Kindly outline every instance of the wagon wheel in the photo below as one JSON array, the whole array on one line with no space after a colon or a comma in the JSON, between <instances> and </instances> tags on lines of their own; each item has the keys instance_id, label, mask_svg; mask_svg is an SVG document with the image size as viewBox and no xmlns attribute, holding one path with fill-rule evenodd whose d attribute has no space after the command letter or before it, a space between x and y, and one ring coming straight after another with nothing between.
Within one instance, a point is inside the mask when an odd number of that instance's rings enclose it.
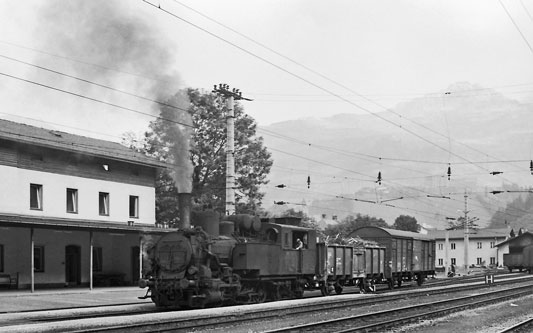
<instances>
[{"instance_id":1,"label":"wagon wheel","mask_svg":"<svg viewBox=\"0 0 533 333\"><path fill-rule=\"evenodd\" d=\"M294 291L294 297L298 299L303 298L304 292L304 290L302 289L298 289Z\"/></svg>"},{"instance_id":2,"label":"wagon wheel","mask_svg":"<svg viewBox=\"0 0 533 333\"><path fill-rule=\"evenodd\" d=\"M343 288L340 284L341 283L336 282L338 283L335 283L334 288L335 291L337 295L338 295L342 294Z\"/></svg>"},{"instance_id":3,"label":"wagon wheel","mask_svg":"<svg viewBox=\"0 0 533 333\"><path fill-rule=\"evenodd\" d=\"M321 292L323 296L329 296L330 294L330 290L329 290L327 282L323 284L320 287Z\"/></svg>"},{"instance_id":4,"label":"wagon wheel","mask_svg":"<svg viewBox=\"0 0 533 333\"><path fill-rule=\"evenodd\" d=\"M422 286L422 285L424 281L424 277L420 274L418 275L417 276L417 284L418 286Z\"/></svg>"}]
</instances>

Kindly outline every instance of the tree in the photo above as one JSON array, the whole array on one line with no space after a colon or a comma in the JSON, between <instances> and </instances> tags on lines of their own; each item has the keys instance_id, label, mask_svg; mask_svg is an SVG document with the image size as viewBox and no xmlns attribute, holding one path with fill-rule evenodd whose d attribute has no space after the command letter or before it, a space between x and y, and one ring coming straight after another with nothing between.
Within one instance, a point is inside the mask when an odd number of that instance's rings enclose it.
<instances>
[{"instance_id":1,"label":"tree","mask_svg":"<svg viewBox=\"0 0 533 333\"><path fill-rule=\"evenodd\" d=\"M395 229L400 230L415 232L420 232L421 228L421 227L417 222L416 218L406 215L400 215L400 216L396 218L394 223L392 227Z\"/></svg>"},{"instance_id":2,"label":"tree","mask_svg":"<svg viewBox=\"0 0 533 333\"><path fill-rule=\"evenodd\" d=\"M369 215L362 215L358 213L355 217L350 215L345 218L336 225L326 227L325 234L331 237L338 237L347 238L351 237L351 233L355 230L361 227L368 226L374 226L388 228L390 227L383 219L374 217L370 217Z\"/></svg>"},{"instance_id":3,"label":"tree","mask_svg":"<svg viewBox=\"0 0 533 333\"><path fill-rule=\"evenodd\" d=\"M188 162L192 163L191 190L194 210L212 209L225 214L226 162L226 112L223 101L213 94L201 92L197 89L190 88L177 94L160 108L160 117L150 123L150 129L145 135L146 142L144 151L148 154L182 167ZM253 119L244 113L243 107L236 103L234 108L235 120L235 158L236 212L241 213L256 212L260 207L264 193L260 192L260 186L268 182L266 178L272 165L271 155L263 145L263 138L256 136L257 125ZM183 191L182 185L176 185L171 170L165 170L158 177L156 187L156 217L158 221L169 221L176 216L177 193ZM191 130L191 145L179 154L174 152L181 150L172 149L178 142L187 140L181 134L186 128ZM192 127L177 124L187 124L186 117L176 117L176 104L178 108L187 110L187 115L191 117ZM188 161L179 160L185 154Z\"/></svg>"}]
</instances>

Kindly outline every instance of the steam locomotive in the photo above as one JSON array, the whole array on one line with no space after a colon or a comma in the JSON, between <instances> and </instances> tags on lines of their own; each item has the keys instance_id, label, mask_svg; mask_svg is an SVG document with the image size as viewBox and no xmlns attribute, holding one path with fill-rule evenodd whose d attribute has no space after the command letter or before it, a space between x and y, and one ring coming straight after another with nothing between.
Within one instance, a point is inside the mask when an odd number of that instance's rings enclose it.
<instances>
[{"instance_id":1,"label":"steam locomotive","mask_svg":"<svg viewBox=\"0 0 533 333\"><path fill-rule=\"evenodd\" d=\"M363 235L374 242L348 245L317 243L316 230L300 226L300 218L261 219L250 215L238 215L226 216L226 221L219 222L217 216L208 214L195 219L194 227L170 232L154 242L147 250L146 254L149 264L144 278L140 280L139 287L148 289L144 298L150 298L159 307L198 308L228 304L240 304L259 303L270 300L301 298L305 290L317 288L325 295L342 293L343 287L349 285L359 286L362 291L374 291L376 283L387 283L391 289L395 284L400 286L403 281L416 280L420 285L426 277L434 274L435 241L419 234L373 227L367 227L356 230L354 236Z\"/></svg>"}]
</instances>

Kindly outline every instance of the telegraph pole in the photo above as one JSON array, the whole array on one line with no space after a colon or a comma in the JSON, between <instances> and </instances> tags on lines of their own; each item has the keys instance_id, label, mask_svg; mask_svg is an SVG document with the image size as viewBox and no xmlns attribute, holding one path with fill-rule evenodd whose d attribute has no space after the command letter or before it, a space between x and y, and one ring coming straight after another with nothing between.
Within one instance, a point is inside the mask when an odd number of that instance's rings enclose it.
<instances>
[{"instance_id":1,"label":"telegraph pole","mask_svg":"<svg viewBox=\"0 0 533 333\"><path fill-rule=\"evenodd\" d=\"M467 199L468 197L465 191L464 199L465 199L464 220L464 258L465 274L467 274L468 270L468 260L469 236L468 215L467 215L469 211L467 209Z\"/></svg>"},{"instance_id":2,"label":"telegraph pole","mask_svg":"<svg viewBox=\"0 0 533 333\"><path fill-rule=\"evenodd\" d=\"M234 141L234 122L235 118L234 111L234 101L243 99L251 101L251 99L244 98L239 90L234 88L231 91L229 85L225 84L219 84L218 86L214 85L213 93L221 95L225 98L227 111L227 133L226 156L226 189L225 210L227 215L231 215L235 214L235 182Z\"/></svg>"}]
</instances>

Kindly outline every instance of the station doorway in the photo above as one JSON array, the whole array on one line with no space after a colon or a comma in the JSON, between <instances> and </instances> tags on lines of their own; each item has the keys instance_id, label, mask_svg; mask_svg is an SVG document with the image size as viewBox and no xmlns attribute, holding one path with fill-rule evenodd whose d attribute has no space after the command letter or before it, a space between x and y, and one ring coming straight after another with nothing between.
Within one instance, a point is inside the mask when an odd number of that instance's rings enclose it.
<instances>
[{"instance_id":1,"label":"station doorway","mask_svg":"<svg viewBox=\"0 0 533 333\"><path fill-rule=\"evenodd\" d=\"M65 282L66 286L79 286L81 283L81 247L76 245L68 245L65 249Z\"/></svg>"}]
</instances>

